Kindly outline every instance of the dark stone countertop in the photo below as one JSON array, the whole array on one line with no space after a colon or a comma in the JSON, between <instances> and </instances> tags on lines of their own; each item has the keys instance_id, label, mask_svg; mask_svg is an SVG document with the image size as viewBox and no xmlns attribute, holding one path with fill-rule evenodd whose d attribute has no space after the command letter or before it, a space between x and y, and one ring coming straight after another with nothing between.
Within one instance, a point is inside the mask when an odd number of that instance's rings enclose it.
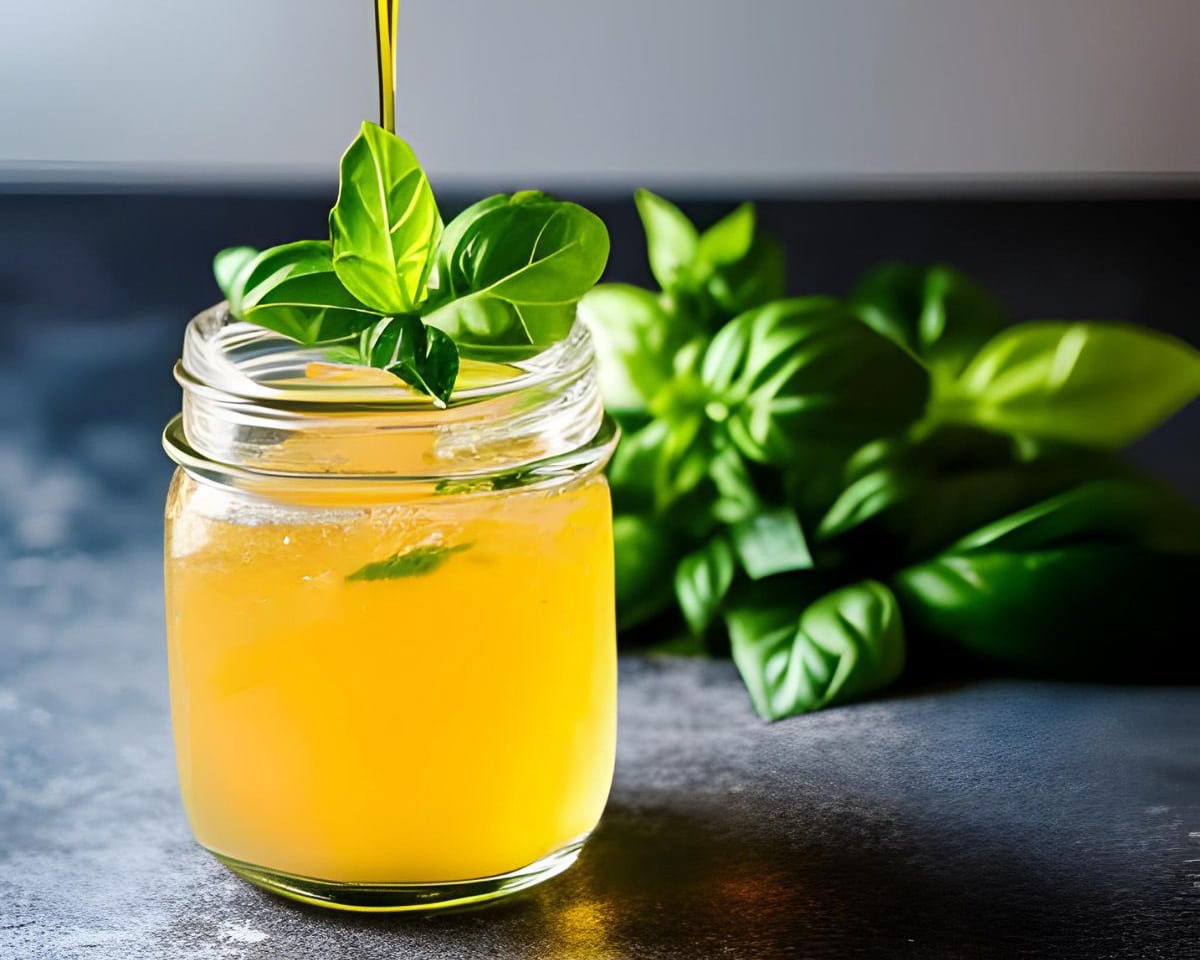
<instances>
[{"instance_id":1,"label":"dark stone countertop","mask_svg":"<svg viewBox=\"0 0 1200 960\"><path fill-rule=\"evenodd\" d=\"M0 956L33 960L169 958L173 960L451 958L908 957L1181 958L1200 955L1200 692L1183 689L1110 688L997 681L917 692L771 725L754 718L730 664L703 661L626 659L622 662L619 769L606 817L575 868L540 888L477 912L414 918L335 915L274 898L234 878L192 842L178 801L167 710L157 551L145 544L106 558L15 562L5 588L3 670L0 674Z\"/></svg>"},{"instance_id":2,"label":"dark stone countertop","mask_svg":"<svg viewBox=\"0 0 1200 960\"><path fill-rule=\"evenodd\" d=\"M605 820L573 869L542 887L477 912L414 918L335 915L276 899L235 879L192 843L178 800L168 718L158 538L168 468L156 433L179 398L168 373L188 310L204 301L204 278L178 279L261 213L263 234L300 235L281 213L301 207L198 199L164 228L154 199L24 199L0 209L0 320L7 338L0 360L0 946L2 960L292 960L468 958L876 958L1200 958L1200 689L1121 688L995 680L918 690L768 726L757 721L729 663L664 659L622 661L619 768ZM1078 282L1058 282L1059 302L1111 299L1112 290L1085 283L1104 263L1139 262L1119 238L1158 243L1116 289L1183 293L1187 283L1160 284L1165 256L1183 257L1183 245L1127 228L1142 208L1075 209L1052 216L1005 207L970 209L997 222L1021 216L1052 231L1061 220L1093 239L1077 247ZM950 241L966 234L950 212L924 232L883 234L898 254L951 256ZM1192 417L1178 419L1168 443L1142 449L1145 461L1192 482ZM1037 259L1017 228L992 230L986 255L1016 274ZM838 210L812 209L828 226L846 222ZM856 215L885 221L893 214L863 207ZM943 238L917 250L904 236ZM61 281L53 266L67 263L71 282Z\"/></svg>"}]
</instances>

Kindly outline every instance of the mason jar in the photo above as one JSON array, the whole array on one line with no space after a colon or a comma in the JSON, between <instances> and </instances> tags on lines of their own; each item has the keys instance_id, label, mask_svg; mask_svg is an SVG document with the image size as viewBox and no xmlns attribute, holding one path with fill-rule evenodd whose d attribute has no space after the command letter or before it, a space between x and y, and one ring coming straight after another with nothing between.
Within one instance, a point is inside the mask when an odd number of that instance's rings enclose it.
<instances>
[{"instance_id":1,"label":"mason jar","mask_svg":"<svg viewBox=\"0 0 1200 960\"><path fill-rule=\"evenodd\" d=\"M616 429L602 410L586 329L531 359L508 364L465 362L448 408L441 410L382 371L330 364L320 352L231 318L223 305L192 319L175 376L183 388L182 412L164 430L164 448L177 465L166 508L165 581L172 714L182 796L195 836L219 861L249 881L295 899L347 909L423 909L481 901L530 886L569 867L602 813L614 768L616 686L612 525L609 493L602 470L615 445Z\"/></svg>"}]
</instances>

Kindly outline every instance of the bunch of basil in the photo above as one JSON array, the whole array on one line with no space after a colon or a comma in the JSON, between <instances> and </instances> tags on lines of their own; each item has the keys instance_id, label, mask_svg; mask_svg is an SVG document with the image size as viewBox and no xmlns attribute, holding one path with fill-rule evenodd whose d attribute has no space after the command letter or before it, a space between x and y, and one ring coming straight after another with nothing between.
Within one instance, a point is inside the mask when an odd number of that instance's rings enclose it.
<instances>
[{"instance_id":1,"label":"bunch of basil","mask_svg":"<svg viewBox=\"0 0 1200 960\"><path fill-rule=\"evenodd\" d=\"M261 252L244 246L223 250L214 260L214 273L235 318L274 330L302 344L320 347L330 359L382 368L445 407L457 378L460 356L506 360L525 358L565 338L574 324L577 301L600 279L608 259L609 241L604 222L583 207L533 191L491 196L469 207L444 228L427 176L407 143L373 123L366 123L341 160L339 195L329 217L330 239L293 242Z\"/></svg>"},{"instance_id":2,"label":"bunch of basil","mask_svg":"<svg viewBox=\"0 0 1200 960\"><path fill-rule=\"evenodd\" d=\"M987 293L951 268L885 264L866 275L849 298L786 298L781 248L757 230L753 207L744 205L702 233L672 204L643 190L636 198L659 291L601 284L579 305L596 343L605 402L625 432L609 473L614 494L619 622L626 636L662 635L681 614L689 638L667 645L677 651L731 652L758 712L769 720L860 697L893 683L911 661L943 662L961 652L1013 671L1091 678L1179 678L1200 675L1193 592L1200 583L1200 512L1115 452L1200 394L1200 353L1173 338L1121 324L1037 322L1008 326L1004 311Z\"/></svg>"}]
</instances>

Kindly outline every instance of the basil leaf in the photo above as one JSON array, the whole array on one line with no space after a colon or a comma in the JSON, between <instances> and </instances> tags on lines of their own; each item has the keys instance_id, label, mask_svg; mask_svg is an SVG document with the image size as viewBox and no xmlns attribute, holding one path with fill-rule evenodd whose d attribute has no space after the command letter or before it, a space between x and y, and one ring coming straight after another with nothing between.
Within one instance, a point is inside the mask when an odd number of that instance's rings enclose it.
<instances>
[{"instance_id":1,"label":"basil leaf","mask_svg":"<svg viewBox=\"0 0 1200 960\"><path fill-rule=\"evenodd\" d=\"M705 410L708 416L722 426L733 443L748 459L779 465L802 462L812 449L856 446L876 436L897 430L922 415L928 392L928 376L921 366L901 349L866 326L835 301L822 298L782 300L741 315L719 331L705 353L701 375L710 398Z\"/></svg>"},{"instance_id":2,"label":"basil leaf","mask_svg":"<svg viewBox=\"0 0 1200 960\"><path fill-rule=\"evenodd\" d=\"M248 266L259 253L256 249L246 246L240 246L223 249L214 256L213 263L213 271L218 287L227 299L231 297L236 281L244 268Z\"/></svg>"},{"instance_id":3,"label":"basil leaf","mask_svg":"<svg viewBox=\"0 0 1200 960\"><path fill-rule=\"evenodd\" d=\"M697 413L670 424L657 453L654 469L655 508L660 511L666 510L680 499L693 491L706 479L713 450L711 433L703 416Z\"/></svg>"},{"instance_id":4,"label":"basil leaf","mask_svg":"<svg viewBox=\"0 0 1200 960\"><path fill-rule=\"evenodd\" d=\"M674 581L676 599L689 627L694 634L702 634L717 615L734 579L734 556L729 543L722 537L717 537L700 549L684 557L677 566Z\"/></svg>"},{"instance_id":5,"label":"basil leaf","mask_svg":"<svg viewBox=\"0 0 1200 960\"><path fill-rule=\"evenodd\" d=\"M1195 587L1200 581L1200 556L1168 554L1128 544L1094 543L1025 551L946 555L899 573L892 582L911 629L1007 669L1076 679L1193 681L1200 678L1200 646L1194 642L1196 615Z\"/></svg>"},{"instance_id":6,"label":"basil leaf","mask_svg":"<svg viewBox=\"0 0 1200 960\"><path fill-rule=\"evenodd\" d=\"M449 232L455 248L439 251L438 289L424 320L450 335L464 353L480 357L518 357L533 354L567 337L573 325L578 301L597 282L607 262L609 247L607 230L600 219L582 207L529 191L505 197L503 203L490 197L485 209L468 209L469 221L461 227L453 222Z\"/></svg>"},{"instance_id":7,"label":"basil leaf","mask_svg":"<svg viewBox=\"0 0 1200 960\"><path fill-rule=\"evenodd\" d=\"M788 596L794 592L789 585L780 585L775 603L738 607L726 614L734 659L756 710L763 719L774 720L862 697L892 684L903 670L905 655L904 631L895 597L886 586L870 579L835 591L806 606Z\"/></svg>"},{"instance_id":8,"label":"basil leaf","mask_svg":"<svg viewBox=\"0 0 1200 960\"><path fill-rule=\"evenodd\" d=\"M762 509L762 504L752 476L741 456L732 446L716 451L709 461L708 476L719 496L712 508L713 516L727 524L734 524L748 519Z\"/></svg>"},{"instance_id":9,"label":"basil leaf","mask_svg":"<svg viewBox=\"0 0 1200 960\"><path fill-rule=\"evenodd\" d=\"M689 272L699 248L699 235L694 225L675 205L645 189L635 191L635 203L645 231L651 271L662 289L669 290L689 280Z\"/></svg>"},{"instance_id":10,"label":"basil leaf","mask_svg":"<svg viewBox=\"0 0 1200 960\"><path fill-rule=\"evenodd\" d=\"M1200 510L1151 481L1134 477L1093 482L996 521L959 541L941 556L898 573L893 583L911 623L930 635L960 645L985 658L1025 670L1114 679L1152 676L1188 679L1172 671L1187 668L1200 675L1200 647L1188 641L1195 630L1195 584L1200 581Z\"/></svg>"},{"instance_id":11,"label":"basil leaf","mask_svg":"<svg viewBox=\"0 0 1200 960\"><path fill-rule=\"evenodd\" d=\"M453 546L429 545L416 547L395 554L384 560L366 564L346 577L346 581L374 581L428 575L442 566L452 556L468 549L474 545L469 543Z\"/></svg>"},{"instance_id":12,"label":"basil leaf","mask_svg":"<svg viewBox=\"0 0 1200 960\"><path fill-rule=\"evenodd\" d=\"M440 330L427 328L417 316L386 317L375 325L368 334L366 353L372 366L385 369L416 389L433 397L437 406L444 407L453 389L458 374L459 362L458 352L454 342Z\"/></svg>"},{"instance_id":13,"label":"basil leaf","mask_svg":"<svg viewBox=\"0 0 1200 960\"><path fill-rule=\"evenodd\" d=\"M241 320L274 330L303 344L342 339L357 334L379 320L379 314L356 299L341 283L334 271L330 243L322 241L300 241L264 250L238 272L230 293L230 311Z\"/></svg>"},{"instance_id":14,"label":"basil leaf","mask_svg":"<svg viewBox=\"0 0 1200 960\"><path fill-rule=\"evenodd\" d=\"M883 469L868 474L856 480L844 489L822 519L818 527L818 536L822 539L831 539L858 527L883 513L914 493L914 485L909 479L893 469Z\"/></svg>"},{"instance_id":15,"label":"basil leaf","mask_svg":"<svg viewBox=\"0 0 1200 960\"><path fill-rule=\"evenodd\" d=\"M624 433L609 465L608 478L612 491L614 509L620 512L644 513L652 511L655 503L655 478L658 471L657 464L662 454L662 448L671 432L669 424L661 420L654 420L637 430Z\"/></svg>"},{"instance_id":16,"label":"basil leaf","mask_svg":"<svg viewBox=\"0 0 1200 960\"><path fill-rule=\"evenodd\" d=\"M510 196L505 194L497 194L479 201L467 207L446 226L441 236L437 250L435 272L430 278L431 297L436 300L440 298L452 299L468 291L458 291L453 285L455 275L452 265L453 256L463 243L463 239L467 231L479 218L492 209L505 206L510 202Z\"/></svg>"},{"instance_id":17,"label":"basil leaf","mask_svg":"<svg viewBox=\"0 0 1200 960\"><path fill-rule=\"evenodd\" d=\"M672 358L681 345L679 325L673 323L656 295L640 288L621 284L604 284L591 289L580 301L579 316L589 329L594 347L601 393L606 410L615 414L645 413L659 390L672 379Z\"/></svg>"},{"instance_id":18,"label":"basil leaf","mask_svg":"<svg viewBox=\"0 0 1200 960\"><path fill-rule=\"evenodd\" d=\"M717 266L732 264L744 258L749 252L755 236L755 209L752 203L743 203L732 212L704 231L698 239L694 260L690 273L692 281L703 281Z\"/></svg>"},{"instance_id":19,"label":"basil leaf","mask_svg":"<svg viewBox=\"0 0 1200 960\"><path fill-rule=\"evenodd\" d=\"M936 398L932 413L946 421L972 423L994 429L1102 447L1120 447L1130 442L1200 395L1200 352L1181 341L1166 335L1120 323L1025 323L1001 333L988 342L949 388Z\"/></svg>"},{"instance_id":20,"label":"basil leaf","mask_svg":"<svg viewBox=\"0 0 1200 960\"><path fill-rule=\"evenodd\" d=\"M1076 448L1042 452L1031 459L1010 437L969 428L943 426L927 434L878 442L856 454L847 467L844 486L817 525L817 540L834 543L854 555L869 555L885 566L908 563L930 556L989 521L1025 507L1091 479L1130 473L1130 467L1108 453Z\"/></svg>"},{"instance_id":21,"label":"basil leaf","mask_svg":"<svg viewBox=\"0 0 1200 960\"><path fill-rule=\"evenodd\" d=\"M905 263L882 263L869 271L856 283L848 302L868 326L917 355L921 354L920 319L925 307L925 286L926 268Z\"/></svg>"},{"instance_id":22,"label":"basil leaf","mask_svg":"<svg viewBox=\"0 0 1200 960\"><path fill-rule=\"evenodd\" d=\"M1142 477L1128 476L1089 482L995 521L961 539L951 547L951 552L964 554L1049 548L1082 541L1116 541L1136 544L1165 552L1200 553L1200 511L1161 483Z\"/></svg>"},{"instance_id":23,"label":"basil leaf","mask_svg":"<svg viewBox=\"0 0 1200 960\"><path fill-rule=\"evenodd\" d=\"M668 573L675 561L674 547L668 533L651 517L628 514L614 516L615 572L616 601L618 616L618 628L624 630L650 619L670 607L672 599L672 583Z\"/></svg>"},{"instance_id":24,"label":"basil leaf","mask_svg":"<svg viewBox=\"0 0 1200 960\"><path fill-rule=\"evenodd\" d=\"M364 123L361 132L342 157L339 195L329 217L334 267L340 280L356 297L382 314L413 313L426 296L426 287L442 225L430 184L411 148L402 140L373 123Z\"/></svg>"},{"instance_id":25,"label":"basil leaf","mask_svg":"<svg viewBox=\"0 0 1200 960\"><path fill-rule=\"evenodd\" d=\"M732 317L785 296L786 290L786 275L783 248L774 238L759 234L754 239L746 255L736 261L715 266L705 284L706 292L725 316Z\"/></svg>"},{"instance_id":26,"label":"basil leaf","mask_svg":"<svg viewBox=\"0 0 1200 960\"><path fill-rule=\"evenodd\" d=\"M733 544L743 568L753 580L784 572L809 569L814 565L802 528L794 512L788 509L777 509L756 514L737 523L731 529Z\"/></svg>"},{"instance_id":27,"label":"basil leaf","mask_svg":"<svg viewBox=\"0 0 1200 960\"><path fill-rule=\"evenodd\" d=\"M862 320L878 332L908 349L928 363L937 383L956 377L971 358L1008 321L1004 309L984 290L964 275L946 266L918 267L900 263L886 263L865 274L854 290L850 302Z\"/></svg>"},{"instance_id":28,"label":"basil leaf","mask_svg":"<svg viewBox=\"0 0 1200 960\"><path fill-rule=\"evenodd\" d=\"M358 345L332 344L323 350L325 362L348 365L357 365L362 363L362 354Z\"/></svg>"}]
</instances>

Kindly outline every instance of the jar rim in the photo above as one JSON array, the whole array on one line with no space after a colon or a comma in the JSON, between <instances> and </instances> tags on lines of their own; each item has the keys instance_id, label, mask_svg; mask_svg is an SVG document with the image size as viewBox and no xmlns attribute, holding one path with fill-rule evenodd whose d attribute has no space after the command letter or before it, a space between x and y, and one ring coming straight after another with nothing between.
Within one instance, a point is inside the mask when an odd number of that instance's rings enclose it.
<instances>
[{"instance_id":1,"label":"jar rim","mask_svg":"<svg viewBox=\"0 0 1200 960\"><path fill-rule=\"evenodd\" d=\"M174 371L183 391L182 413L164 431L165 452L188 471L251 483L265 476L288 482L339 479L361 484L366 477L392 482L513 482L516 475L544 476L546 469L577 452L590 451L593 459L615 431L603 412L591 340L584 323L576 323L569 337L532 357L473 366L470 381L453 393L445 409L400 383L374 384L360 376L326 382L308 376L312 362L329 362L320 347L307 347L271 331L236 320L221 303L193 317L185 333L183 354Z\"/></svg>"},{"instance_id":2,"label":"jar rim","mask_svg":"<svg viewBox=\"0 0 1200 960\"><path fill-rule=\"evenodd\" d=\"M296 408L358 406L373 409L398 409L440 415L447 408L437 407L429 396L415 391L398 380L391 384L363 386L321 382L283 382L270 376L323 358L318 347L306 347L271 330L237 320L230 314L226 300L195 315L186 327L182 357L175 364L174 377L184 390L225 400L239 400L285 409ZM561 379L564 374L592 361L591 339L584 324L576 323L566 338L532 355L517 354L506 360L503 348L497 348L489 360L514 372L510 378L454 389L446 407L475 403Z\"/></svg>"}]
</instances>

